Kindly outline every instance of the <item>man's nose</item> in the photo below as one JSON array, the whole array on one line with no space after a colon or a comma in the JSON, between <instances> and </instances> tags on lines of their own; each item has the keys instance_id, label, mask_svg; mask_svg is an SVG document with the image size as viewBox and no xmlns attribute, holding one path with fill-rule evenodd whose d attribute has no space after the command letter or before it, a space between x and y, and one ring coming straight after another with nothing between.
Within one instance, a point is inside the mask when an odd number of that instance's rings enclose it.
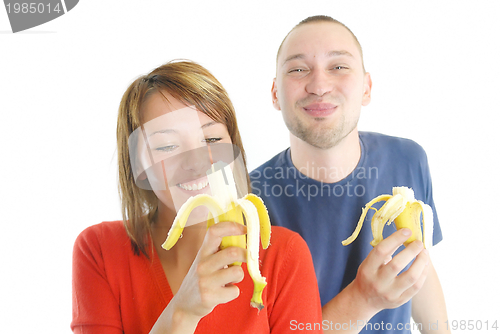
<instances>
[{"instance_id":1,"label":"man's nose","mask_svg":"<svg viewBox=\"0 0 500 334\"><path fill-rule=\"evenodd\" d=\"M309 82L307 83L305 88L307 93L316 95L321 96L332 91L333 87L333 80L329 74L322 70L314 69L309 78Z\"/></svg>"}]
</instances>

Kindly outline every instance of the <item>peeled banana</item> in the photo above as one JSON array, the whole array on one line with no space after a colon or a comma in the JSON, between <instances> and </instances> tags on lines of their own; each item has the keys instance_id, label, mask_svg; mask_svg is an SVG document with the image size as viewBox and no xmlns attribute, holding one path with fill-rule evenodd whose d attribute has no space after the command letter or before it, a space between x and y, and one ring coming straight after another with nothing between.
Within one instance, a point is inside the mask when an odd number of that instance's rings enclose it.
<instances>
[{"instance_id":1,"label":"peeled banana","mask_svg":"<svg viewBox=\"0 0 500 334\"><path fill-rule=\"evenodd\" d=\"M271 226L268 212L261 198L253 194L248 194L242 198L238 199L232 171L229 165L220 161L212 165L211 170L207 171L208 180L213 196L205 194L199 194L188 199L180 208L165 241L162 246L166 250L172 248L180 237L187 220L192 210L198 206L205 205L209 210L207 222L207 228L220 221L233 221L247 226L247 235L223 237L221 244L222 249L233 246L237 246L247 250L247 265L248 271L254 283L254 290L250 305L259 310L263 309L262 292L267 284L266 278L261 276L259 265L259 232L263 249L267 249L270 243ZM242 265L240 261L232 265Z\"/></svg>"},{"instance_id":2,"label":"peeled banana","mask_svg":"<svg viewBox=\"0 0 500 334\"><path fill-rule=\"evenodd\" d=\"M386 223L388 225L394 221L397 229L406 228L411 229L412 233L411 237L403 244L406 246L413 241L418 240L423 242L426 249L432 247L433 233L433 212L431 207L421 201L417 201L414 196L414 192L411 188L405 187L392 187L393 195L382 195L378 196L366 204L362 211L362 213L355 230L351 236L342 242L344 246L349 245L357 238L369 209L375 210L371 223L373 238L370 244L374 247L383 240L383 229ZM387 202L378 210L372 207L376 202L385 201ZM421 229L420 218L421 212L423 213L422 220L423 234Z\"/></svg>"}]
</instances>

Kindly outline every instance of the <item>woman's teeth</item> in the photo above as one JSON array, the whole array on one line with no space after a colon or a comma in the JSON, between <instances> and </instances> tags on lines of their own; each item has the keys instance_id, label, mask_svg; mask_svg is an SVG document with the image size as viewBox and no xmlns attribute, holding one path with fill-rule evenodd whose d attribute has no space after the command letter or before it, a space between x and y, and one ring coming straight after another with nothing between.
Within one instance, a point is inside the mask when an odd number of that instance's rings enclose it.
<instances>
[{"instance_id":1,"label":"woman's teeth","mask_svg":"<svg viewBox=\"0 0 500 334\"><path fill-rule=\"evenodd\" d=\"M204 188L208 185L208 181L203 181L205 182L200 182L196 184L197 183L191 184L178 184L179 187L185 190L190 190L188 191L196 190L200 190Z\"/></svg>"}]
</instances>

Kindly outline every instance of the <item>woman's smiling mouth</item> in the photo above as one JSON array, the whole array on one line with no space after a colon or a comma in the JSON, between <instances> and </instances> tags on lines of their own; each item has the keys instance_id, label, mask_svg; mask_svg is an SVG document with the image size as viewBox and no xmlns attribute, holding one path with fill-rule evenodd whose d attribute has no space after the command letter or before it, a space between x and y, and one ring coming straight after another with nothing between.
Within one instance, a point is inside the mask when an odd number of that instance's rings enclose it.
<instances>
[{"instance_id":1,"label":"woman's smiling mouth","mask_svg":"<svg viewBox=\"0 0 500 334\"><path fill-rule=\"evenodd\" d=\"M177 186L184 190L192 191L199 190L206 188L208 185L208 179L204 178L204 180L196 180L177 184Z\"/></svg>"}]
</instances>

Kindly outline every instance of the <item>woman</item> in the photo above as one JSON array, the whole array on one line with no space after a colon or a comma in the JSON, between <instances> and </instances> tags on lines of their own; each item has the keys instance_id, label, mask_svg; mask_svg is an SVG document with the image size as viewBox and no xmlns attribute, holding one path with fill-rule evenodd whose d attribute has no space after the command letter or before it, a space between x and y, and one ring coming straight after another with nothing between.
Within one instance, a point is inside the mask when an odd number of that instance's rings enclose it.
<instances>
[{"instance_id":1,"label":"woman","mask_svg":"<svg viewBox=\"0 0 500 334\"><path fill-rule=\"evenodd\" d=\"M176 245L168 251L161 248L181 204L190 196L208 191L204 177L207 162L194 153L213 143L224 143L235 145L239 150L243 165L244 179L249 182L242 143L236 121L234 109L224 88L205 68L193 62L180 61L168 63L135 80L125 93L120 104L117 132L120 188L124 221L106 222L89 227L80 234L75 243L73 258L73 320L71 326L76 333L285 333L309 324L316 325L316 332L320 332L321 312L318 290L310 253L305 243L298 234L279 227L272 227L271 247L260 251L261 271L268 283L263 293L264 308L259 311L249 305L254 285L248 274L245 263L241 266L231 266L232 262L246 262L245 250L238 247L219 249L222 236L245 234L245 226L231 222L221 222L206 229L206 211L193 212L194 220L188 223ZM240 191L244 193L245 186L240 183ZM179 173L166 172L177 169Z\"/></svg>"}]
</instances>

